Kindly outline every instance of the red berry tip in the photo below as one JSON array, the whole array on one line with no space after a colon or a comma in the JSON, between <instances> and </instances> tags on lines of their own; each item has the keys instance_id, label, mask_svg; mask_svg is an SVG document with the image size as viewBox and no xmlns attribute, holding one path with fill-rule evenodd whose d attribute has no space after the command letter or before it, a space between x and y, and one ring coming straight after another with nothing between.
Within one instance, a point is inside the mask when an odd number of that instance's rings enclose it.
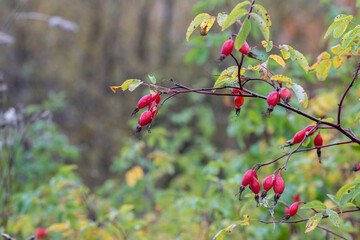
<instances>
[{"instance_id":1,"label":"red berry tip","mask_svg":"<svg viewBox=\"0 0 360 240\"><path fill-rule=\"evenodd\" d=\"M250 49L248 43L245 41L243 45L239 50L239 52L241 52L243 54L247 55L249 53Z\"/></svg>"}]
</instances>

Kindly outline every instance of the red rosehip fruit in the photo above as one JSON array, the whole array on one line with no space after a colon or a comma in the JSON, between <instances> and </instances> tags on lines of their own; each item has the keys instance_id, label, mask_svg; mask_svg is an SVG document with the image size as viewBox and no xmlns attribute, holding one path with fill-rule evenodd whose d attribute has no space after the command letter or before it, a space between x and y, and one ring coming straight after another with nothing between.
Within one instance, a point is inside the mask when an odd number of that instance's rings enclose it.
<instances>
[{"instance_id":1,"label":"red rosehip fruit","mask_svg":"<svg viewBox=\"0 0 360 240\"><path fill-rule=\"evenodd\" d=\"M291 94L290 90L289 90L286 88L281 88L280 91L280 97L286 104L289 103L289 102L291 98Z\"/></svg>"},{"instance_id":2,"label":"red rosehip fruit","mask_svg":"<svg viewBox=\"0 0 360 240\"><path fill-rule=\"evenodd\" d=\"M246 172L245 173L243 176L241 184L239 191L239 200L241 200L241 195L243 191L244 191L246 186L250 184L252 178L254 175L257 180L257 174L255 170L251 170L251 169Z\"/></svg>"},{"instance_id":3,"label":"red rosehip fruit","mask_svg":"<svg viewBox=\"0 0 360 240\"><path fill-rule=\"evenodd\" d=\"M234 45L234 41L232 39L228 39L230 40L225 41L222 46L220 59L221 61L225 59L225 58L227 58L225 57L230 55L233 49Z\"/></svg>"},{"instance_id":4,"label":"red rosehip fruit","mask_svg":"<svg viewBox=\"0 0 360 240\"><path fill-rule=\"evenodd\" d=\"M278 173L275 179L275 180L274 184L273 189L275 193L274 199L275 205L276 205L279 199L285 188L285 184L283 179L282 178L280 173Z\"/></svg>"},{"instance_id":5,"label":"red rosehip fruit","mask_svg":"<svg viewBox=\"0 0 360 240\"><path fill-rule=\"evenodd\" d=\"M261 195L261 197L262 199L266 197L268 191L273 187L275 180L275 174L271 174L273 175L270 175L263 180L263 187L264 189Z\"/></svg>"},{"instance_id":6,"label":"red rosehip fruit","mask_svg":"<svg viewBox=\"0 0 360 240\"><path fill-rule=\"evenodd\" d=\"M304 139L306 134L306 130L302 130L298 132L294 135L292 142L291 140L291 144L295 144L299 143Z\"/></svg>"},{"instance_id":7,"label":"red rosehip fruit","mask_svg":"<svg viewBox=\"0 0 360 240\"><path fill-rule=\"evenodd\" d=\"M290 209L287 207L286 206L284 213L285 211L285 216L288 216L286 215L290 216Z\"/></svg>"},{"instance_id":8,"label":"red rosehip fruit","mask_svg":"<svg viewBox=\"0 0 360 240\"><path fill-rule=\"evenodd\" d=\"M293 197L292 196L294 202L298 202L302 199L301 198L299 194L294 194Z\"/></svg>"},{"instance_id":9,"label":"red rosehip fruit","mask_svg":"<svg viewBox=\"0 0 360 240\"><path fill-rule=\"evenodd\" d=\"M158 112L158 109L156 101L154 101L150 103L148 107L148 109L151 113L152 111L152 119L154 119Z\"/></svg>"},{"instance_id":10,"label":"red rosehip fruit","mask_svg":"<svg viewBox=\"0 0 360 240\"><path fill-rule=\"evenodd\" d=\"M152 115L153 115L151 111L148 110L148 111L143 112L140 117L138 121L139 125L137 126L136 133L140 132L142 127L148 124L152 119Z\"/></svg>"},{"instance_id":11,"label":"red rosehip fruit","mask_svg":"<svg viewBox=\"0 0 360 240\"><path fill-rule=\"evenodd\" d=\"M289 215L292 216L296 215L296 214L298 210L298 206L299 202L295 202L290 206L289 211Z\"/></svg>"},{"instance_id":12,"label":"red rosehip fruit","mask_svg":"<svg viewBox=\"0 0 360 240\"><path fill-rule=\"evenodd\" d=\"M316 147L320 147L317 150L317 154L320 164L321 162L321 148L320 148L323 144L323 140L321 135L320 134L319 132L315 137L314 140L314 146Z\"/></svg>"},{"instance_id":13,"label":"red rosehip fruit","mask_svg":"<svg viewBox=\"0 0 360 240\"><path fill-rule=\"evenodd\" d=\"M234 101L236 113L236 115L239 115L241 107L244 103L245 99L243 96L235 96ZM243 91L239 91L241 92L242 95L243 93Z\"/></svg>"},{"instance_id":14,"label":"red rosehip fruit","mask_svg":"<svg viewBox=\"0 0 360 240\"><path fill-rule=\"evenodd\" d=\"M161 95L159 93L155 93L157 94L153 95L153 99L152 102L155 101L157 105L158 103L159 105L159 103L161 100Z\"/></svg>"},{"instance_id":15,"label":"red rosehip fruit","mask_svg":"<svg viewBox=\"0 0 360 240\"><path fill-rule=\"evenodd\" d=\"M47 236L47 234L48 234L46 229L44 228L37 228L35 232L36 239L37 238L43 238Z\"/></svg>"},{"instance_id":16,"label":"red rosehip fruit","mask_svg":"<svg viewBox=\"0 0 360 240\"><path fill-rule=\"evenodd\" d=\"M310 132L315 126L311 125L308 125L304 130L307 132L309 132L309 134L307 135L312 136L316 131L315 130L310 133Z\"/></svg>"},{"instance_id":17,"label":"red rosehip fruit","mask_svg":"<svg viewBox=\"0 0 360 240\"><path fill-rule=\"evenodd\" d=\"M240 94L240 93L239 89L235 88L232 88L233 95L234 94Z\"/></svg>"},{"instance_id":18,"label":"red rosehip fruit","mask_svg":"<svg viewBox=\"0 0 360 240\"><path fill-rule=\"evenodd\" d=\"M141 109L147 106L153 101L154 97L153 95L149 94L144 96L138 101L137 106L133 112L132 115L136 114L139 110L140 109Z\"/></svg>"},{"instance_id":19,"label":"red rosehip fruit","mask_svg":"<svg viewBox=\"0 0 360 240\"><path fill-rule=\"evenodd\" d=\"M268 108L268 112L272 112L275 106L278 104L280 97L279 93L276 91L269 93L269 94L267 98L267 102L269 106Z\"/></svg>"},{"instance_id":20,"label":"red rosehip fruit","mask_svg":"<svg viewBox=\"0 0 360 240\"><path fill-rule=\"evenodd\" d=\"M239 50L239 52L241 52L243 54L247 55L249 53L250 49L248 43L245 41L243 45Z\"/></svg>"},{"instance_id":21,"label":"red rosehip fruit","mask_svg":"<svg viewBox=\"0 0 360 240\"><path fill-rule=\"evenodd\" d=\"M259 195L260 189L261 187L259 182L255 176L252 176L250 183L250 188L253 193L255 193L255 199L257 203L258 206L259 203Z\"/></svg>"}]
</instances>

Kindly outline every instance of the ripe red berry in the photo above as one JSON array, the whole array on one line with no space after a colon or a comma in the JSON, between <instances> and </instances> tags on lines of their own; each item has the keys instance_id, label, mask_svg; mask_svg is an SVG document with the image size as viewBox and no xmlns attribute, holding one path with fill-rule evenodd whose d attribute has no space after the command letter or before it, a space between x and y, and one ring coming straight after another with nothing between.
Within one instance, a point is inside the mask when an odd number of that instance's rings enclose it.
<instances>
[{"instance_id":1,"label":"ripe red berry","mask_svg":"<svg viewBox=\"0 0 360 240\"><path fill-rule=\"evenodd\" d=\"M280 91L280 96L282 100L286 103L288 103L289 102L291 98L291 94L290 90L289 90L286 88L281 88Z\"/></svg>"},{"instance_id":2,"label":"ripe red berry","mask_svg":"<svg viewBox=\"0 0 360 240\"><path fill-rule=\"evenodd\" d=\"M138 109L141 109L145 107L151 103L153 101L154 97L153 95L149 94L144 96L138 101L137 106L133 112L132 114L134 115L135 114L140 110Z\"/></svg>"},{"instance_id":3,"label":"ripe red berry","mask_svg":"<svg viewBox=\"0 0 360 240\"><path fill-rule=\"evenodd\" d=\"M232 92L235 94L240 94L240 91L236 88L232 88Z\"/></svg>"},{"instance_id":4,"label":"ripe red berry","mask_svg":"<svg viewBox=\"0 0 360 240\"><path fill-rule=\"evenodd\" d=\"M35 232L36 239L37 238L42 238L47 236L47 230L44 228L37 228Z\"/></svg>"},{"instance_id":5,"label":"ripe red berry","mask_svg":"<svg viewBox=\"0 0 360 240\"><path fill-rule=\"evenodd\" d=\"M278 92L276 91L269 93L268 97L267 98L267 102L269 106L268 109L269 112L273 111L273 108L278 104L280 97Z\"/></svg>"},{"instance_id":6,"label":"ripe red berry","mask_svg":"<svg viewBox=\"0 0 360 240\"><path fill-rule=\"evenodd\" d=\"M299 143L304 139L306 134L306 130L304 130L306 129L302 130L298 132L295 134L291 143L291 144L295 144Z\"/></svg>"},{"instance_id":7,"label":"ripe red berry","mask_svg":"<svg viewBox=\"0 0 360 240\"><path fill-rule=\"evenodd\" d=\"M150 103L148 107L148 109L151 113L152 111L152 118L156 118L155 117L158 112L158 109L156 101L154 101Z\"/></svg>"},{"instance_id":8,"label":"ripe red berry","mask_svg":"<svg viewBox=\"0 0 360 240\"><path fill-rule=\"evenodd\" d=\"M299 194L294 194L293 197L293 201L295 202L299 202L300 200L301 199Z\"/></svg>"},{"instance_id":9,"label":"ripe red berry","mask_svg":"<svg viewBox=\"0 0 360 240\"><path fill-rule=\"evenodd\" d=\"M321 135L320 134L319 132L315 137L314 140L314 146L317 147L321 147L323 144L323 140ZM320 164L321 162L321 148L318 148L317 150L317 154Z\"/></svg>"},{"instance_id":10,"label":"ripe red berry","mask_svg":"<svg viewBox=\"0 0 360 240\"><path fill-rule=\"evenodd\" d=\"M231 39L228 40L223 43L221 51L221 55L220 60L226 59L224 58L229 55L230 55L233 49L234 45L234 41Z\"/></svg>"},{"instance_id":11,"label":"ripe red berry","mask_svg":"<svg viewBox=\"0 0 360 240\"><path fill-rule=\"evenodd\" d=\"M359 171L360 169L360 162L357 168L357 171Z\"/></svg>"},{"instance_id":12,"label":"ripe red berry","mask_svg":"<svg viewBox=\"0 0 360 240\"><path fill-rule=\"evenodd\" d=\"M259 195L260 189L261 187L259 182L255 176L254 175L251 179L250 184L250 189L251 189L254 194L255 192L255 199L257 203L258 206L259 202Z\"/></svg>"},{"instance_id":13,"label":"ripe red berry","mask_svg":"<svg viewBox=\"0 0 360 240\"><path fill-rule=\"evenodd\" d=\"M246 55L247 54L248 54L250 49L248 43L245 41L243 45L239 50L241 53Z\"/></svg>"},{"instance_id":14,"label":"ripe red berry","mask_svg":"<svg viewBox=\"0 0 360 240\"><path fill-rule=\"evenodd\" d=\"M244 173L243 177L239 191L239 200L241 200L241 195L243 191L244 191L246 186L249 185L253 176L257 179L257 174L255 170L251 170L251 169Z\"/></svg>"},{"instance_id":15,"label":"ripe red berry","mask_svg":"<svg viewBox=\"0 0 360 240\"><path fill-rule=\"evenodd\" d=\"M310 132L314 127L313 125L309 125L304 129L306 132ZM307 135L312 136L315 132L316 131L313 131Z\"/></svg>"},{"instance_id":16,"label":"ripe red berry","mask_svg":"<svg viewBox=\"0 0 360 240\"><path fill-rule=\"evenodd\" d=\"M273 187L275 180L275 175L273 174L271 175L270 175L263 180L263 187L264 189L261 195L261 198L265 198L267 194L268 191Z\"/></svg>"},{"instance_id":17,"label":"ripe red berry","mask_svg":"<svg viewBox=\"0 0 360 240\"><path fill-rule=\"evenodd\" d=\"M156 103L156 105L157 103L158 105L161 100L161 96L158 92L157 94L153 95L153 99L152 102L155 101Z\"/></svg>"},{"instance_id":18,"label":"ripe red berry","mask_svg":"<svg viewBox=\"0 0 360 240\"><path fill-rule=\"evenodd\" d=\"M289 215L290 217L290 210L287 206L285 209L285 215Z\"/></svg>"},{"instance_id":19,"label":"ripe red berry","mask_svg":"<svg viewBox=\"0 0 360 240\"><path fill-rule=\"evenodd\" d=\"M296 214L298 210L298 206L299 202L294 202L290 207L289 212L290 216L292 216L296 215Z\"/></svg>"},{"instance_id":20,"label":"ripe red berry","mask_svg":"<svg viewBox=\"0 0 360 240\"><path fill-rule=\"evenodd\" d=\"M136 129L136 133L140 132L142 127L146 125L151 121L153 114L152 112L148 110L148 111L143 112L140 117L138 121L139 124Z\"/></svg>"},{"instance_id":21,"label":"ripe red berry","mask_svg":"<svg viewBox=\"0 0 360 240\"><path fill-rule=\"evenodd\" d=\"M285 184L282 178L280 173L278 173L275 179L274 185L273 188L275 193L274 200L276 206L277 202L279 199L285 188Z\"/></svg>"},{"instance_id":22,"label":"ripe red berry","mask_svg":"<svg viewBox=\"0 0 360 240\"><path fill-rule=\"evenodd\" d=\"M235 96L234 101L236 113L238 115L240 111L241 106L244 104L245 98L242 96ZM243 94L243 91L240 92Z\"/></svg>"}]
</instances>

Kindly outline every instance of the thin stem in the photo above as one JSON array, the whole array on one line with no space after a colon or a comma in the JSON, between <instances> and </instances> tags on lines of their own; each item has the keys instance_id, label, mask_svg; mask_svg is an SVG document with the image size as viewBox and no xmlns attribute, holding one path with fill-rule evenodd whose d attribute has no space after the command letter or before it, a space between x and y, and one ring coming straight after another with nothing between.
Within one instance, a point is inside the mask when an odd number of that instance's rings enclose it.
<instances>
[{"instance_id":1,"label":"thin stem","mask_svg":"<svg viewBox=\"0 0 360 240\"><path fill-rule=\"evenodd\" d=\"M341 124L341 111L343 102L347 94L355 81L356 80L359 73L360 68L360 64L359 64L353 77L352 80L345 91L340 101L338 109L338 121L337 123L339 127Z\"/></svg>"},{"instance_id":2,"label":"thin stem","mask_svg":"<svg viewBox=\"0 0 360 240\"><path fill-rule=\"evenodd\" d=\"M241 73L241 68L242 62L244 58L244 54L242 54L241 61L241 66L240 64L235 56L231 53L230 54L232 58L233 58L236 63L238 67L238 80L240 89L243 90L243 88L241 80L241 76L240 71Z\"/></svg>"},{"instance_id":3,"label":"thin stem","mask_svg":"<svg viewBox=\"0 0 360 240\"><path fill-rule=\"evenodd\" d=\"M343 239L347 240L347 238L343 237L343 236L328 229L324 227L318 225L317 228L319 228L334 235L335 235L340 238Z\"/></svg>"}]
</instances>

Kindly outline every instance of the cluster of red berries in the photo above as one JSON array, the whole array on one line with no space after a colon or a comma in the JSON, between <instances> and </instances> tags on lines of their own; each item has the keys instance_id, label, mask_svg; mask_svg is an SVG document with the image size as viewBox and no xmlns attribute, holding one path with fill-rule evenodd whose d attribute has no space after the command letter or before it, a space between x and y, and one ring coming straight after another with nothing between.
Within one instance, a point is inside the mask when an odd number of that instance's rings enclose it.
<instances>
[{"instance_id":1,"label":"cluster of red berries","mask_svg":"<svg viewBox=\"0 0 360 240\"><path fill-rule=\"evenodd\" d=\"M279 103L281 97L285 104L288 104L291 98L291 92L286 88L281 88L280 90L280 94L278 91L274 91L270 93L269 94L267 98L268 107L268 111L269 113L273 111L274 107Z\"/></svg>"},{"instance_id":2,"label":"cluster of red berries","mask_svg":"<svg viewBox=\"0 0 360 240\"><path fill-rule=\"evenodd\" d=\"M230 39L229 39L223 43L221 50L220 62L221 61L222 61L228 56L232 53L234 46L234 42L231 37ZM250 53L250 48L247 42L245 40L245 42L241 48L240 47L239 52L252 58L257 59L255 53L254 55L251 51Z\"/></svg>"},{"instance_id":3,"label":"cluster of red berries","mask_svg":"<svg viewBox=\"0 0 360 240\"><path fill-rule=\"evenodd\" d=\"M283 219L286 220L287 220L291 217L295 215L296 215L296 214L298 210L298 208L299 202L297 202L299 201L295 202L288 208L287 206L285 209L285 215Z\"/></svg>"},{"instance_id":4,"label":"cluster of red berries","mask_svg":"<svg viewBox=\"0 0 360 240\"><path fill-rule=\"evenodd\" d=\"M142 127L150 123L155 117L158 112L158 108L157 106L161 100L161 97L159 93L154 94L156 95L149 94L144 96L138 101L137 106L133 112L133 115L137 113L139 110L148 106L148 110L143 112L140 117L138 121L139 125L137 126L136 131L137 133L141 131Z\"/></svg>"},{"instance_id":5,"label":"cluster of red berries","mask_svg":"<svg viewBox=\"0 0 360 240\"><path fill-rule=\"evenodd\" d=\"M240 95L239 96L235 96L234 100L236 115L239 115L241 107L244 104L245 98L242 96L241 95L245 93L241 90L239 90L235 88L232 89L232 90L234 94Z\"/></svg>"},{"instance_id":6,"label":"cluster of red berries","mask_svg":"<svg viewBox=\"0 0 360 240\"><path fill-rule=\"evenodd\" d=\"M276 205L279 199L285 188L285 184L280 173L276 174L278 175L273 174L267 177L263 180L263 187L264 189L261 195L261 199L265 198L267 194L268 191L272 188L273 188L275 194L274 199L274 205ZM248 184L251 190L255 195L255 199L258 205L259 203L259 194L261 187L261 186L258 180L257 174L255 170L249 170L244 174L239 191L239 200L241 199L241 195L242 193L245 189Z\"/></svg>"}]
</instances>

